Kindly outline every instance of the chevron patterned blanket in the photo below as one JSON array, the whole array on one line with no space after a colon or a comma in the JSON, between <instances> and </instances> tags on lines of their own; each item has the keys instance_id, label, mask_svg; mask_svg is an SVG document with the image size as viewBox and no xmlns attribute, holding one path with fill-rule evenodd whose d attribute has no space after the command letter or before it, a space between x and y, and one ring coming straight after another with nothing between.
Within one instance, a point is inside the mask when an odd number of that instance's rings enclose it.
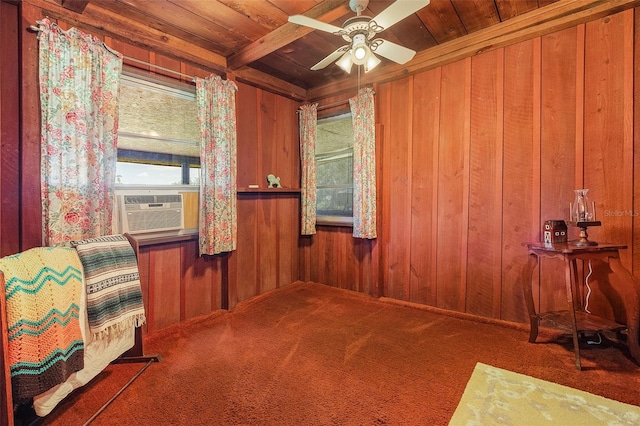
<instances>
[{"instance_id":1,"label":"chevron patterned blanket","mask_svg":"<svg viewBox=\"0 0 640 426\"><path fill-rule=\"evenodd\" d=\"M14 402L20 403L41 393L64 381L73 373L83 368L84 346L79 321L79 303L83 289L82 282L81 264L75 251L71 248L42 248L33 249L0 259L0 268L4 276L8 323L8 352Z\"/></svg>"},{"instance_id":2,"label":"chevron patterned blanket","mask_svg":"<svg viewBox=\"0 0 640 426\"><path fill-rule=\"evenodd\" d=\"M128 240L122 235L112 235L75 241L70 244L75 247L83 267L87 296L87 314L89 325L93 338L98 339L108 339L112 336L116 336L129 329L144 324L145 316L136 257L134 252Z\"/></svg>"}]
</instances>

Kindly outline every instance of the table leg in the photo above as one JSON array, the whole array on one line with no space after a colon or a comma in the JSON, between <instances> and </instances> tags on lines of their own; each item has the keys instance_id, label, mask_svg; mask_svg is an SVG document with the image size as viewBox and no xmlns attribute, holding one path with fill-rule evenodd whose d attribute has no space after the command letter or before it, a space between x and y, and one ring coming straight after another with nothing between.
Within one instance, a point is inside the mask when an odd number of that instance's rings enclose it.
<instances>
[{"instance_id":1,"label":"table leg","mask_svg":"<svg viewBox=\"0 0 640 426\"><path fill-rule=\"evenodd\" d=\"M572 259L571 264L572 262L572 270L573 278L572 282L575 284L573 288L574 290L573 296L574 302L574 309L578 310L582 309L584 305L583 300L584 300L583 296L582 285L580 281L580 276L578 272L577 261L576 259Z\"/></svg>"},{"instance_id":2,"label":"table leg","mask_svg":"<svg viewBox=\"0 0 640 426\"><path fill-rule=\"evenodd\" d=\"M565 254L565 279L567 296L567 300L570 316L572 323L572 333L575 357L575 364L577 369L581 371L581 362L579 349L579 345L575 307L575 302L573 294L576 287L575 283L572 279L571 269L574 262ZM577 280L577 276L575 276L575 280Z\"/></svg>"},{"instance_id":3,"label":"table leg","mask_svg":"<svg viewBox=\"0 0 640 426\"><path fill-rule=\"evenodd\" d=\"M521 280L526 305L529 316L530 324L530 331L529 342L534 343L537 337L539 321L535 308L532 291L532 284L533 272L538 264L538 257L535 253L530 253L529 258L523 269Z\"/></svg>"},{"instance_id":4,"label":"table leg","mask_svg":"<svg viewBox=\"0 0 640 426\"><path fill-rule=\"evenodd\" d=\"M639 325L640 325L640 287L635 281L629 272L621 263L619 257L615 256L609 258L609 265L611 269L622 281L623 296L626 314L627 335L627 344L631 354L638 364L640 364Z\"/></svg>"}]
</instances>

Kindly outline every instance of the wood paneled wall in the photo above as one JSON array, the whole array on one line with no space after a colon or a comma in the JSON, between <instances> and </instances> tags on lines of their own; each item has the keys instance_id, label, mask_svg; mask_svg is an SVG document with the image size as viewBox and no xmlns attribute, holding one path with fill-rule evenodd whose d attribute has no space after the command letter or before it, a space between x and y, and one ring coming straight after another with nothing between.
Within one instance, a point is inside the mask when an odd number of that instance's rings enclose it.
<instances>
[{"instance_id":1,"label":"wood paneled wall","mask_svg":"<svg viewBox=\"0 0 640 426\"><path fill-rule=\"evenodd\" d=\"M230 256L229 275L229 304L231 308L238 302L299 280L299 260L298 237L300 233L299 207L300 201L299 192L268 192L266 177L270 173L279 177L283 188L300 189L299 149L296 110L299 103L283 97L239 82L237 120L238 124L238 188L245 189L250 185L259 185L260 192L239 192L238 197L238 239L237 250Z\"/></svg>"},{"instance_id":2,"label":"wood paneled wall","mask_svg":"<svg viewBox=\"0 0 640 426\"><path fill-rule=\"evenodd\" d=\"M376 86L379 239L353 240L350 228L319 226L315 237L299 237L299 195L295 193L242 192L238 200L239 230L238 251L219 259L198 259L191 243L178 243L149 251L149 274L156 274L155 280L165 280L154 268L181 259L180 272L165 270L173 284L159 292L150 286L148 296L159 295L149 307L159 314L166 306L166 317L153 318L155 328L222 306L227 300L230 305L299 279L317 281L378 296L386 296L484 316L524 321L522 293L517 280L526 255L523 242L538 239L544 219L566 219L574 188L588 187L604 226L589 230L593 240L629 244L622 261L636 276L640 275L638 216L640 194L634 178L640 165L638 150L639 73L635 72L640 57L638 21L632 9L609 17L488 52ZM280 176L283 187L298 188L299 178L296 101L238 82L238 187L264 183L268 172ZM39 181L24 171L39 170L39 127L36 36L25 28L44 16L41 10L28 3L22 3L22 43L22 115L20 173L19 235L8 239L21 250L41 245ZM211 72L105 37L105 42L128 56L191 75L206 76ZM557 276L558 266L547 260L541 266L535 295L544 309L564 303L562 285L547 283ZM210 277L193 286L194 294L211 285L206 301L191 299L191 285L184 272L192 266L197 276L201 268L213 270Z\"/></svg>"},{"instance_id":3,"label":"wood paneled wall","mask_svg":"<svg viewBox=\"0 0 640 426\"><path fill-rule=\"evenodd\" d=\"M20 218L18 210L14 207L20 202L19 173L20 110L19 83L20 68L19 53L19 7L14 3L0 2L0 144L2 148L0 152L0 230L0 255L14 253L19 250L19 241Z\"/></svg>"},{"instance_id":4,"label":"wood paneled wall","mask_svg":"<svg viewBox=\"0 0 640 426\"><path fill-rule=\"evenodd\" d=\"M199 257L197 240L141 246L138 253L142 285L148 321L145 331L153 331L181 321L219 309L233 307L236 302L298 280L300 264L298 255L299 215L299 193L256 193L240 194L238 201L238 250L232 254ZM238 187L256 183L265 189L267 173L280 176L283 187L300 188L296 101L237 82L238 140ZM22 217L21 227L15 226L15 235L10 236L2 222L2 246L13 244L1 254L10 254L41 245L40 182L33 170L39 170L40 154L39 142L40 120L39 112L37 35L25 29L44 17L43 10L25 1L22 5L22 51L23 73L21 94L22 98L22 138L14 141L15 151L2 151L2 185L9 185L21 179L21 188L22 202L15 208L0 211L0 218ZM103 35L105 43L125 56L125 65L188 82L190 78L137 63L126 58L132 58L191 76L208 77L211 72ZM4 158L16 165L19 151L22 155L20 170L4 164ZM69 28L67 23L59 21L61 28ZM17 15L11 21L17 26ZM17 80L17 73L10 76Z\"/></svg>"},{"instance_id":5,"label":"wood paneled wall","mask_svg":"<svg viewBox=\"0 0 640 426\"><path fill-rule=\"evenodd\" d=\"M147 319L144 329L145 332L151 332L182 321L218 310L226 306L226 302L223 298L226 281L225 273L229 255L207 256L199 256L197 238L184 241L144 245L137 249L139 267L143 297Z\"/></svg>"},{"instance_id":6,"label":"wood paneled wall","mask_svg":"<svg viewBox=\"0 0 640 426\"><path fill-rule=\"evenodd\" d=\"M575 188L589 188L590 199L594 201L602 227L588 229L592 240L629 245L622 255L623 264L640 278L639 228L640 184L638 180L640 139L639 63L640 20L632 9L602 19L491 51L407 77L376 86L376 120L382 133L378 159L378 172L381 177L378 207L382 212L377 243L355 241L348 230L321 227L308 244L312 256L305 256L307 279L371 293L357 284L380 274L385 296L488 317L523 322L526 316L519 276L527 255L525 242L539 240L543 221L550 219L567 219ZM535 292L538 304L545 309L564 306L566 302L558 261L545 259L536 278ZM380 270L357 258L362 244L380 244ZM594 278L594 306L606 314L608 309L598 298L597 282ZM578 235L572 228L570 238Z\"/></svg>"}]
</instances>

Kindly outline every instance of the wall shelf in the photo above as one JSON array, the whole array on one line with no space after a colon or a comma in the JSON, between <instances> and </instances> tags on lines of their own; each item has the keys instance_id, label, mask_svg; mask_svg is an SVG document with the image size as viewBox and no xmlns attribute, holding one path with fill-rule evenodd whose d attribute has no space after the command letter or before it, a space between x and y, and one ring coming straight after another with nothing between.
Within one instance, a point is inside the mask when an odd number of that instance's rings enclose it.
<instances>
[{"instance_id":1,"label":"wall shelf","mask_svg":"<svg viewBox=\"0 0 640 426\"><path fill-rule=\"evenodd\" d=\"M242 187L237 189L237 194L252 193L259 193L263 194L274 193L280 193L278 194L289 193L294 194L301 193L301 188L250 188Z\"/></svg>"}]
</instances>

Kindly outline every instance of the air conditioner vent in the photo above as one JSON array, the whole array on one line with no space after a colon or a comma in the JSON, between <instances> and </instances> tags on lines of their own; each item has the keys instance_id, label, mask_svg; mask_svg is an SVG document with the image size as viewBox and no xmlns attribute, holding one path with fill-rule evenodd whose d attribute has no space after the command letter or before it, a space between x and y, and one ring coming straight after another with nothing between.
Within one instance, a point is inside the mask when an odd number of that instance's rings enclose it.
<instances>
[{"instance_id":1,"label":"air conditioner vent","mask_svg":"<svg viewBox=\"0 0 640 426\"><path fill-rule=\"evenodd\" d=\"M159 194L157 195L124 195L124 204L139 204L162 203L178 203L182 204L182 194Z\"/></svg>"},{"instance_id":2,"label":"air conditioner vent","mask_svg":"<svg viewBox=\"0 0 640 426\"><path fill-rule=\"evenodd\" d=\"M142 194L140 195L121 195L120 206L120 216L122 227L122 232L131 234L177 230L184 229L184 215L182 194Z\"/></svg>"}]
</instances>

